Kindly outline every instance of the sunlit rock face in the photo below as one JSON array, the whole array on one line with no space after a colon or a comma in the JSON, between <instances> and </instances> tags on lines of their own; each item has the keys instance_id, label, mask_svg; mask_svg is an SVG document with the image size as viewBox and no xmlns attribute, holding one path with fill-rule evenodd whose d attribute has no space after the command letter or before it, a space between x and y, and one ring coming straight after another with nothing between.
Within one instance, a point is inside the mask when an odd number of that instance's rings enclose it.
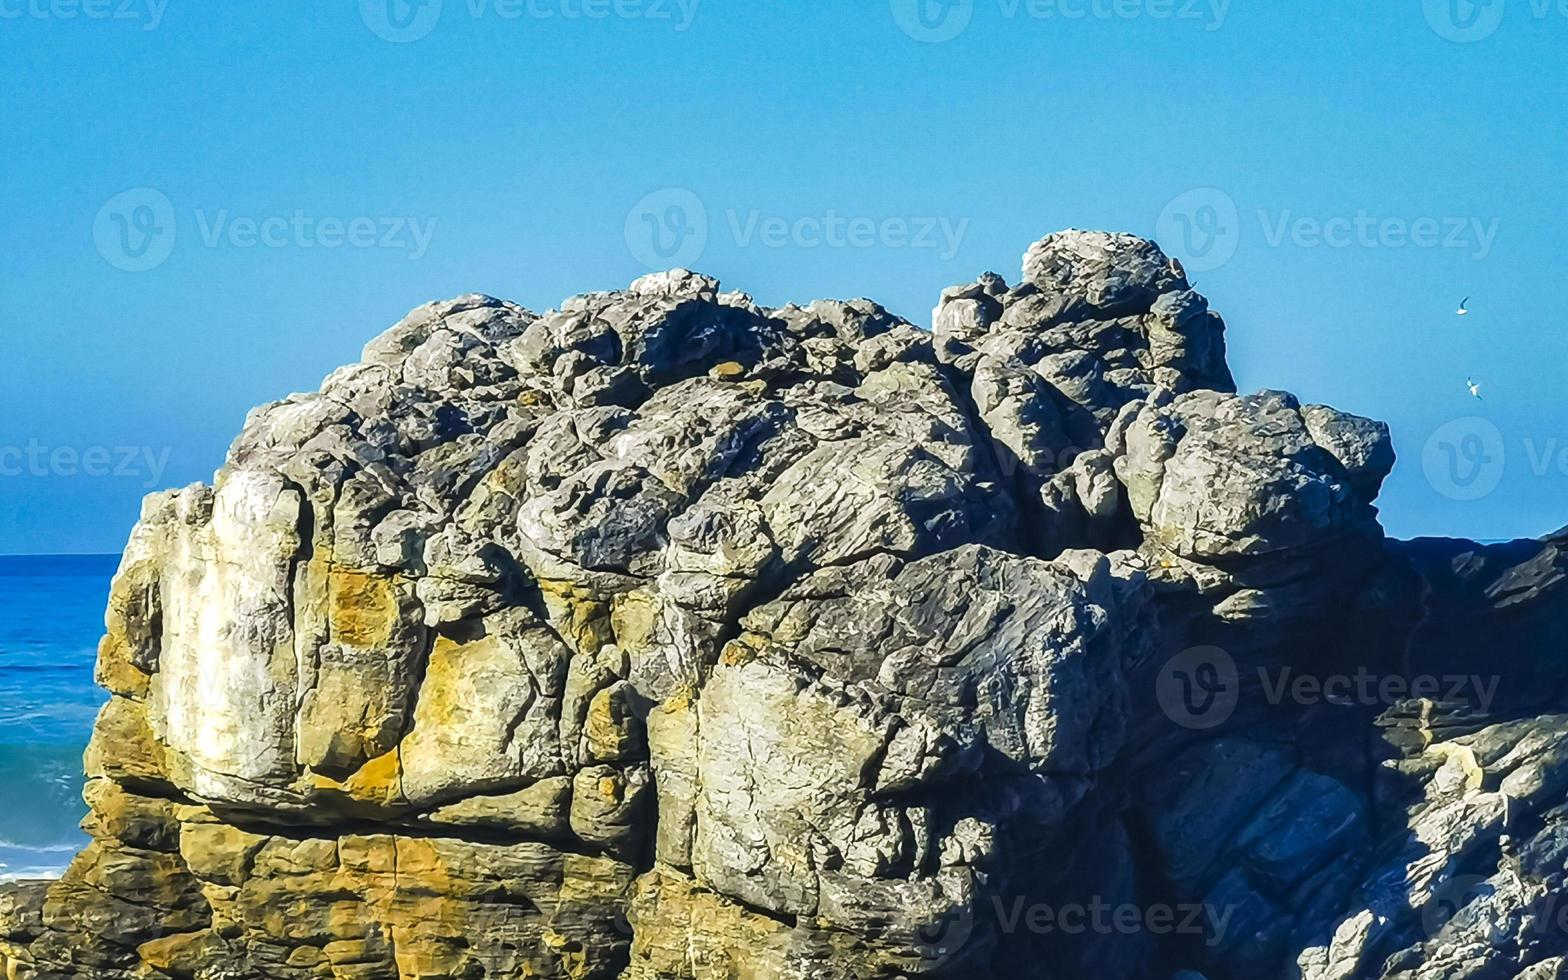
<instances>
[{"instance_id":1,"label":"sunlit rock face","mask_svg":"<svg viewBox=\"0 0 1568 980\"><path fill-rule=\"evenodd\" d=\"M150 497L113 585L98 678L111 693L87 756L90 843L61 882L0 890L0 974L16 978L844 978L1552 978L1567 975L1568 926L1542 925L1568 850L1560 614L1566 557L1556 540L1499 547L1385 541L1373 502L1395 459L1385 426L1278 392L1238 395L1225 359L1225 324L1154 244L1130 236L1063 231L1030 247L1018 286L992 274L942 292L929 332L864 299L767 309L692 272L666 272L538 314L480 295L421 307L310 393L255 409L213 483ZM1407 680L1425 670L1465 683L1371 695L1332 682L1350 672ZM1220 712L1198 713L1216 678L1230 683ZM1291 674L1316 678L1325 697L1304 695Z\"/></svg>"}]
</instances>

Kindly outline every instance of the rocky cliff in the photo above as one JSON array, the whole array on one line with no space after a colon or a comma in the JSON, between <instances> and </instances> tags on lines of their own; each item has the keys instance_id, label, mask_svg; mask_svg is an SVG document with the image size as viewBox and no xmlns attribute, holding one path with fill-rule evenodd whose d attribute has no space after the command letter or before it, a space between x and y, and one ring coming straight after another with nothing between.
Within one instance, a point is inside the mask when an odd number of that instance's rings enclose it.
<instances>
[{"instance_id":1,"label":"rocky cliff","mask_svg":"<svg viewBox=\"0 0 1568 980\"><path fill-rule=\"evenodd\" d=\"M421 307L310 393L254 410L213 484L150 497L112 588L98 677L111 694L86 757L89 845L61 881L0 890L0 973L10 978L876 978L1529 978L1568 977L1568 910L1557 909L1568 849L1567 538L1500 546L1385 540L1373 502L1395 459L1385 426L1276 391L1237 395L1225 359L1224 324L1155 245L1129 236L1062 232L1032 246L1016 286L993 274L944 291L928 332L865 300L767 309L701 275L676 271L570 300L545 316L481 295Z\"/></svg>"}]
</instances>

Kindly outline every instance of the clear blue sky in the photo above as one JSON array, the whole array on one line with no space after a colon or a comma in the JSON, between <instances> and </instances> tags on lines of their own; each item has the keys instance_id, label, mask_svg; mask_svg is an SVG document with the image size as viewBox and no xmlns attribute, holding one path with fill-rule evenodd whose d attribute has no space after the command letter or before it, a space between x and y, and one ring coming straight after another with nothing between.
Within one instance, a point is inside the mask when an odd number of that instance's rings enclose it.
<instances>
[{"instance_id":1,"label":"clear blue sky","mask_svg":"<svg viewBox=\"0 0 1568 980\"><path fill-rule=\"evenodd\" d=\"M1568 522L1568 412L1563 227L1568 215L1568 14L1540 0L1323 0L930 0L700 0L427 0L423 8L386 0L1 0L0 310L0 554L119 550L146 488L209 479L250 406L317 383L419 302L477 289L545 310L574 292L619 286L645 271L655 227L667 255L700 248L695 265L768 303L865 294L924 324L940 288L993 268L1016 281L1019 254L1042 233L1071 226L1160 233L1231 322L1231 359L1242 388L1277 387L1392 423L1402 460L1381 501L1393 534L1536 535Z\"/></svg>"}]
</instances>

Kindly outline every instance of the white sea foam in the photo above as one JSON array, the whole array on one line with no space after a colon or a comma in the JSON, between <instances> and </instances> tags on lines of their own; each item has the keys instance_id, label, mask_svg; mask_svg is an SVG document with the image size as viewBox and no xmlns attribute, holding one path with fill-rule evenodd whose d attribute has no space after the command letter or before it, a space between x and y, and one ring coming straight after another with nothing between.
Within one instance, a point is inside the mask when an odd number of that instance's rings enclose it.
<instances>
[{"instance_id":1,"label":"white sea foam","mask_svg":"<svg viewBox=\"0 0 1568 980\"><path fill-rule=\"evenodd\" d=\"M48 867L33 867L18 869L0 868L0 883L33 880L58 880L66 870L66 866L50 866Z\"/></svg>"},{"instance_id":2,"label":"white sea foam","mask_svg":"<svg viewBox=\"0 0 1568 980\"><path fill-rule=\"evenodd\" d=\"M79 850L79 845L70 843L36 846L20 845L0 838L0 883L22 880L46 880L59 879L70 863L69 857Z\"/></svg>"}]
</instances>

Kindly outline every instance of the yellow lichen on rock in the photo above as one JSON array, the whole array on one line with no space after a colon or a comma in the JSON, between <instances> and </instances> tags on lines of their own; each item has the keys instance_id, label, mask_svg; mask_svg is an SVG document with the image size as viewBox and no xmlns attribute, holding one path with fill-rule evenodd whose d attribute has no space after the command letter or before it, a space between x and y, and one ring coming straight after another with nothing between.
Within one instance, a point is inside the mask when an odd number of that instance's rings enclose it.
<instances>
[{"instance_id":1,"label":"yellow lichen on rock","mask_svg":"<svg viewBox=\"0 0 1568 980\"><path fill-rule=\"evenodd\" d=\"M138 947L137 954L145 965L163 974L174 976L195 976L205 963L208 943L211 938L209 933L200 932L178 934L149 941Z\"/></svg>"},{"instance_id":2,"label":"yellow lichen on rock","mask_svg":"<svg viewBox=\"0 0 1568 980\"><path fill-rule=\"evenodd\" d=\"M657 599L649 590L635 590L615 596L611 608L611 624L616 643L625 650L639 652L651 649L656 642L659 607Z\"/></svg>"},{"instance_id":3,"label":"yellow lichen on rock","mask_svg":"<svg viewBox=\"0 0 1568 980\"><path fill-rule=\"evenodd\" d=\"M401 748L396 748L368 761L345 779L339 780L320 773L313 774L311 778L313 790L322 798L338 796L353 804L367 804L374 808L395 809L407 804L402 787Z\"/></svg>"},{"instance_id":4,"label":"yellow lichen on rock","mask_svg":"<svg viewBox=\"0 0 1568 980\"><path fill-rule=\"evenodd\" d=\"M722 977L732 980L761 980L782 975L781 951L787 943L789 928L781 922L756 914L701 887L689 875L661 865L639 879L628 917L633 933L631 961L624 980L707 980Z\"/></svg>"},{"instance_id":5,"label":"yellow lichen on rock","mask_svg":"<svg viewBox=\"0 0 1568 980\"><path fill-rule=\"evenodd\" d=\"M593 655L602 647L615 641L615 632L611 619L611 604L602 597L570 581L541 579L538 584L552 623L574 653Z\"/></svg>"},{"instance_id":6,"label":"yellow lichen on rock","mask_svg":"<svg viewBox=\"0 0 1568 980\"><path fill-rule=\"evenodd\" d=\"M333 640L359 647L378 647L387 644L401 621L400 606L392 580L357 570L334 568L330 572L328 589L330 622Z\"/></svg>"},{"instance_id":7,"label":"yellow lichen on rock","mask_svg":"<svg viewBox=\"0 0 1568 980\"><path fill-rule=\"evenodd\" d=\"M108 777L120 782L166 782L170 779L171 763L167 749L158 741L151 728L144 703L116 696L110 698L100 711L84 759L84 767L88 777Z\"/></svg>"},{"instance_id":8,"label":"yellow lichen on rock","mask_svg":"<svg viewBox=\"0 0 1568 980\"><path fill-rule=\"evenodd\" d=\"M134 662L132 649L124 636L111 633L100 639L95 669L95 681L98 685L115 694L138 700L145 698L149 691L151 675L143 670Z\"/></svg>"}]
</instances>

